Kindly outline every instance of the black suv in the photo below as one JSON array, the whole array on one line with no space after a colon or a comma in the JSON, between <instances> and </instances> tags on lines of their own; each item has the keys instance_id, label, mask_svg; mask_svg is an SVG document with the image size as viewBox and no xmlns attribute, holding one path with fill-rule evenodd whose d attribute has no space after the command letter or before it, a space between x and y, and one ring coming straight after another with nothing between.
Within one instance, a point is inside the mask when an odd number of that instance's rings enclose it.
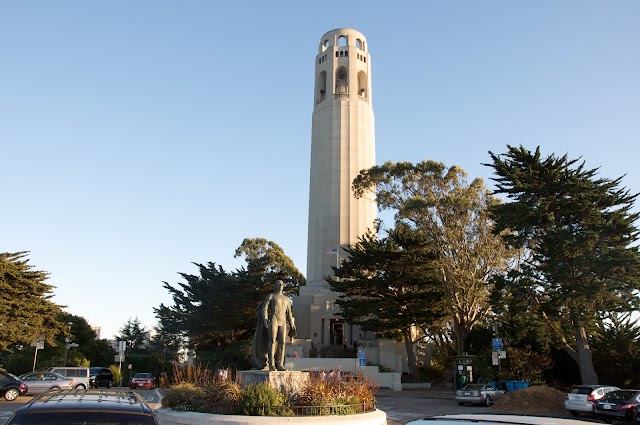
<instances>
[{"instance_id":1,"label":"black suv","mask_svg":"<svg viewBox=\"0 0 640 425\"><path fill-rule=\"evenodd\" d=\"M37 397L21 407L10 417L6 425L32 425L45 424L49 425L68 424L124 424L147 425L158 425L151 409L136 393L130 391L79 389L71 390L52 390Z\"/></svg>"},{"instance_id":2,"label":"black suv","mask_svg":"<svg viewBox=\"0 0 640 425\"><path fill-rule=\"evenodd\" d=\"M28 391L28 386L19 378L11 373L5 372L0 371L0 395L8 401L12 401L16 399L19 395L25 395Z\"/></svg>"},{"instance_id":3,"label":"black suv","mask_svg":"<svg viewBox=\"0 0 640 425\"><path fill-rule=\"evenodd\" d=\"M89 384L91 388L97 388L102 387L111 388L113 383L113 374L109 368L103 367L89 367Z\"/></svg>"}]
</instances>

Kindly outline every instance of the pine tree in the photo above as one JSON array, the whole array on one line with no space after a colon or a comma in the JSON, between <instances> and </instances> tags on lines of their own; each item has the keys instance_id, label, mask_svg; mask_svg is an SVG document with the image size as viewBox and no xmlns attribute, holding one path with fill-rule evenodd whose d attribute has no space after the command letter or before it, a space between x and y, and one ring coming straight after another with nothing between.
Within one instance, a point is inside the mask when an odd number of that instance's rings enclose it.
<instances>
[{"instance_id":1,"label":"pine tree","mask_svg":"<svg viewBox=\"0 0 640 425\"><path fill-rule=\"evenodd\" d=\"M17 344L28 345L37 340L40 334L44 334L49 344L53 343L56 334L63 332L63 325L55 319L61 312L62 306L58 305L51 301L54 286L45 283L49 276L47 272L35 270L28 263L27 252L18 252L16 253L0 253L0 349L6 349L10 346Z\"/></svg>"},{"instance_id":2,"label":"pine tree","mask_svg":"<svg viewBox=\"0 0 640 425\"><path fill-rule=\"evenodd\" d=\"M494 168L497 194L505 194L512 202L493 206L492 215L496 222L496 232L508 231L504 239L508 245L523 248L526 255L520 268L509 275L511 285L525 288L539 306L541 313L548 324L556 333L564 348L579 365L583 384L597 384L598 378L593 366L589 331L604 313L611 311L628 311L638 308L637 292L640 288L639 274L640 264L637 247L631 246L637 241L638 233L635 224L639 214L632 211L636 197L620 186L621 178L613 180L597 177L599 169L586 169L583 161L552 155L542 159L539 147L533 153L523 147L508 147L508 151L500 156L489 152L494 163L485 165Z\"/></svg>"},{"instance_id":3,"label":"pine tree","mask_svg":"<svg viewBox=\"0 0 640 425\"><path fill-rule=\"evenodd\" d=\"M388 236L379 240L373 231L363 235L354 246L343 248L349 257L341 263L339 268L333 266L335 278L326 278L332 290L340 294L335 303L342 309L340 314L347 322L361 326L363 330L385 335L397 333L401 334L407 350L409 374L416 379L418 372L414 336L416 327L424 327L445 315L443 297L442 282L438 279L437 264L437 257L425 239L406 227L390 230Z\"/></svg>"}]
</instances>

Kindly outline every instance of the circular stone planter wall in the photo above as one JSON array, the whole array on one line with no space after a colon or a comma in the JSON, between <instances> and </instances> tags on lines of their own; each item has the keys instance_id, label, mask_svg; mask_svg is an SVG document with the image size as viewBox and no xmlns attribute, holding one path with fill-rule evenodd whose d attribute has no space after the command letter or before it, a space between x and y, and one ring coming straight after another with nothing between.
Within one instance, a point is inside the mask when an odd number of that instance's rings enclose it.
<instances>
[{"instance_id":1,"label":"circular stone planter wall","mask_svg":"<svg viewBox=\"0 0 640 425\"><path fill-rule=\"evenodd\" d=\"M154 412L159 425L261 425L292 424L315 425L335 425L340 424L371 425L386 425L386 413L377 409L373 412L350 415L314 416L283 417L279 416L254 416L232 415L208 414L203 413L175 411L171 409L161 409Z\"/></svg>"}]
</instances>

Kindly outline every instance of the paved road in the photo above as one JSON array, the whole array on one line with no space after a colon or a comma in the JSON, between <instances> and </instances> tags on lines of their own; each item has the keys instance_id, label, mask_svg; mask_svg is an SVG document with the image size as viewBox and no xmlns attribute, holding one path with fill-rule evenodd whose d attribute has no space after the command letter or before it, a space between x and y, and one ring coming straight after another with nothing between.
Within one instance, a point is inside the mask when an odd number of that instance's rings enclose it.
<instances>
[{"instance_id":1,"label":"paved road","mask_svg":"<svg viewBox=\"0 0 640 425\"><path fill-rule=\"evenodd\" d=\"M468 413L489 413L485 406L460 406L455 402L453 390L430 390L393 391L389 390L379 390L376 396L378 408L386 413L388 425L404 425L409 421L433 415ZM30 397L19 397L16 401L8 402L0 399L0 425L5 423L14 411L32 398ZM159 390L135 390L154 409L159 408L160 394Z\"/></svg>"},{"instance_id":2,"label":"paved road","mask_svg":"<svg viewBox=\"0 0 640 425\"><path fill-rule=\"evenodd\" d=\"M387 414L387 423L390 425L402 425L411 420L420 419L427 416L447 414L472 413L488 413L486 406L473 406L471 405L459 406L454 399L454 392L451 390L446 391L436 390L418 390L402 391L380 390L376 395L377 407Z\"/></svg>"}]
</instances>

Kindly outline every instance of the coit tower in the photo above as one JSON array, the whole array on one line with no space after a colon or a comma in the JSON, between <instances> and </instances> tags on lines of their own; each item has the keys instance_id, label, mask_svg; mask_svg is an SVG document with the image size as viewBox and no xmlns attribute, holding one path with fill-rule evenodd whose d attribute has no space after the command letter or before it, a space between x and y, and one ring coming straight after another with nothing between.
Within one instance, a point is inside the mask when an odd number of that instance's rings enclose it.
<instances>
[{"instance_id":1,"label":"coit tower","mask_svg":"<svg viewBox=\"0 0 640 425\"><path fill-rule=\"evenodd\" d=\"M372 228L376 215L376 205L372 197L355 199L351 185L360 170L375 166L374 118L372 103L371 74L371 60L366 39L361 32L351 29L335 29L322 36L315 59L314 104L312 121L311 161L309 203L307 267L307 283L294 303L294 308L299 338L307 338L317 345L341 344L345 338L350 342L360 336L359 330L341 320L334 304L336 296L329 288L323 277L332 274L331 266L336 266L346 254L339 247L355 244L368 228Z\"/></svg>"}]
</instances>

